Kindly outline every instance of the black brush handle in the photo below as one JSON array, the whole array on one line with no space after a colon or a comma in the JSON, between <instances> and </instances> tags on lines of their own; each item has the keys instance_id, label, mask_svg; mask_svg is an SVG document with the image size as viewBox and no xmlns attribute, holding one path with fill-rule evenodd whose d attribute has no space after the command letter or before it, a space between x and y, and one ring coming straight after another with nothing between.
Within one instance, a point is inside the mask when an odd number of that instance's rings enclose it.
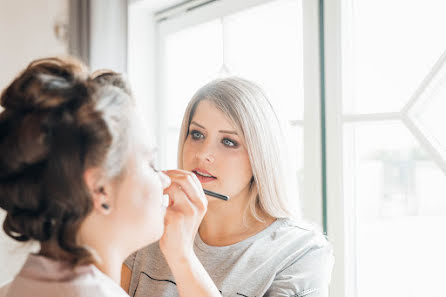
<instances>
[{"instance_id":1,"label":"black brush handle","mask_svg":"<svg viewBox=\"0 0 446 297\"><path fill-rule=\"evenodd\" d=\"M229 196L224 195L211 191L204 189L203 190L205 194L222 200L227 201L229 200Z\"/></svg>"}]
</instances>

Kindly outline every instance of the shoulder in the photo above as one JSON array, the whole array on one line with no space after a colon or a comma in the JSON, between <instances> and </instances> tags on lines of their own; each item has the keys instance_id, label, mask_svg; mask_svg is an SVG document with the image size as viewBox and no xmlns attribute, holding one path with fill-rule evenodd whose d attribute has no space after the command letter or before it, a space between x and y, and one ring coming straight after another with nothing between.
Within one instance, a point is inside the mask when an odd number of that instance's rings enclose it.
<instances>
[{"instance_id":1,"label":"shoulder","mask_svg":"<svg viewBox=\"0 0 446 297\"><path fill-rule=\"evenodd\" d=\"M332 250L332 246L327 239L317 227L307 223L303 221L298 221L290 219L281 219L281 224L275 231L273 235L276 241L277 240L286 242L293 247L296 251L300 251L300 253L307 253L313 250L323 249L329 252Z\"/></svg>"},{"instance_id":2,"label":"shoulder","mask_svg":"<svg viewBox=\"0 0 446 297\"><path fill-rule=\"evenodd\" d=\"M304 294L305 296L310 292L314 292L313 296L324 296L319 293L327 290L330 281L332 268L334 263L333 251L332 246L324 235L315 228L303 223L290 220L286 220L278 230L276 236L283 239L282 246L288 246L287 251L288 255L277 272L271 287L268 291L273 296L289 296L295 294Z\"/></svg>"},{"instance_id":3,"label":"shoulder","mask_svg":"<svg viewBox=\"0 0 446 297\"><path fill-rule=\"evenodd\" d=\"M316 228L304 222L288 219L278 219L276 223L276 227L272 228L270 233L255 243L256 249L262 251L258 257L266 258L274 262L276 274L286 271L289 273L320 273L324 271L330 271L333 260L333 251L332 246L324 235Z\"/></svg>"},{"instance_id":4,"label":"shoulder","mask_svg":"<svg viewBox=\"0 0 446 297\"><path fill-rule=\"evenodd\" d=\"M279 274L283 272L299 274L305 272L306 275L329 275L334 261L333 254L333 249L331 244L323 234L316 228L306 223L288 219L284 219L281 225L276 231L275 237L276 245L281 247L282 251L288 254L277 273Z\"/></svg>"},{"instance_id":5,"label":"shoulder","mask_svg":"<svg viewBox=\"0 0 446 297\"><path fill-rule=\"evenodd\" d=\"M111 279L100 271L94 267L94 271L92 273L86 274L78 278L70 285L67 285L72 288L69 291L73 292L74 296L78 296L113 297L123 297L128 296L124 290L117 284Z\"/></svg>"},{"instance_id":6,"label":"shoulder","mask_svg":"<svg viewBox=\"0 0 446 297\"><path fill-rule=\"evenodd\" d=\"M63 295L75 297L128 297L124 290L115 283L109 278L98 271L99 272L88 272L66 280L51 280L49 281L39 280L23 277L16 277L10 284L0 288L0 297L25 296L34 296L38 297L49 296L61 296Z\"/></svg>"}]
</instances>

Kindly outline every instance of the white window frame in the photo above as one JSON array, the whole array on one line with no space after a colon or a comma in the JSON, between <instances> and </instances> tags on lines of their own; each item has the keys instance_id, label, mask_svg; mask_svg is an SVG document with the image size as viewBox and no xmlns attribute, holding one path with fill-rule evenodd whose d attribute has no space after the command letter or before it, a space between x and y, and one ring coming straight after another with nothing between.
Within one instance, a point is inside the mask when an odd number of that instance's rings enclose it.
<instances>
[{"instance_id":1,"label":"white window frame","mask_svg":"<svg viewBox=\"0 0 446 297\"><path fill-rule=\"evenodd\" d=\"M335 263L332 275L330 290L330 296L355 296L353 286L355 282L356 274L353 268L355 259L354 251L349 250L353 242L345 235L353 233L345 228L354 228L353 218L347 215L353 213L353 202L344 200L343 151L343 130L342 107L343 85L342 74L342 32L344 32L342 25L343 0L332 0L328 1L320 0L323 17L321 21L323 25L324 51L325 100L326 146L326 171L327 181L326 185L327 219L327 233L334 249Z\"/></svg>"},{"instance_id":2,"label":"white window frame","mask_svg":"<svg viewBox=\"0 0 446 297\"><path fill-rule=\"evenodd\" d=\"M356 226L355 217L355 201L347 197L354 197L345 193L355 190L343 186L354 182L346 182L346 180L354 177L343 175L344 167L354 166L349 160L353 160L353 157L344 160L344 138L343 131L345 123L390 120L399 120L413 135L430 155L439 168L446 174L446 163L441 154L440 149L431 143L421 131L410 116L411 108L420 97L440 70L446 63L446 50L426 76L412 96L400 111L394 112L366 114L343 114L343 97L350 96L351 86L348 85L351 80L347 75L351 75L352 64L348 59L344 60L344 56L350 58L353 54L353 48L348 38L343 38L342 33L350 35L349 30L352 30L353 10L354 0L319 0L323 3L324 19L325 80L326 124L326 136L327 216L327 232L334 247L336 263L332 276L332 285L330 291L333 296L357 296L358 289L357 285L355 233Z\"/></svg>"}]
</instances>

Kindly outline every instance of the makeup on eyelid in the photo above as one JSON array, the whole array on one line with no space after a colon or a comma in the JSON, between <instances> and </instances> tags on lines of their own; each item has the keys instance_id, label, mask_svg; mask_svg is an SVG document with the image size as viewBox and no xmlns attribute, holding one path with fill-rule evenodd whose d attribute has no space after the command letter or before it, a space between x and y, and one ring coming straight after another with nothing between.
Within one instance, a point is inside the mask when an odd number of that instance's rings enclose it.
<instances>
[{"instance_id":1,"label":"makeup on eyelid","mask_svg":"<svg viewBox=\"0 0 446 297\"><path fill-rule=\"evenodd\" d=\"M227 137L223 137L223 138L221 141L221 143L225 146L229 148L237 148L239 145L240 144L236 141L232 139ZM192 129L188 134L193 140L198 141L204 138L204 134L199 131L194 129ZM233 134L238 135L234 132L228 131L218 131L222 133Z\"/></svg>"}]
</instances>

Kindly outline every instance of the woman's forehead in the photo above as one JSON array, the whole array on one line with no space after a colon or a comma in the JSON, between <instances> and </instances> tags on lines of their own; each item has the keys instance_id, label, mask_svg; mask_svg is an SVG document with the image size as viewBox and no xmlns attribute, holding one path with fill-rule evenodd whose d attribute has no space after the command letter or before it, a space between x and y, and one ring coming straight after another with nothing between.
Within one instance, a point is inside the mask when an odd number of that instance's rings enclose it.
<instances>
[{"instance_id":1,"label":"woman's forehead","mask_svg":"<svg viewBox=\"0 0 446 297\"><path fill-rule=\"evenodd\" d=\"M213 103L207 100L203 100L198 104L194 114L191 120L191 124L193 122L205 126L206 129L208 126L215 127L222 130L238 130L230 118Z\"/></svg>"}]
</instances>

